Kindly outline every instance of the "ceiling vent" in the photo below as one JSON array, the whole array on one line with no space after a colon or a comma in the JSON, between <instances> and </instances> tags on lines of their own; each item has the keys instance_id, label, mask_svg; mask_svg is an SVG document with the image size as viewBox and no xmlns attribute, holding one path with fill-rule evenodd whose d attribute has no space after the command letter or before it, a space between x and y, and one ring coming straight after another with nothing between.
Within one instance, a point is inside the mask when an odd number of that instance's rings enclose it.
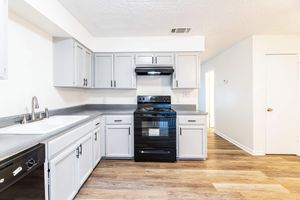
<instances>
[{"instance_id":1,"label":"ceiling vent","mask_svg":"<svg viewBox=\"0 0 300 200\"><path fill-rule=\"evenodd\" d=\"M172 30L171 28L171 33L189 33L191 30L191 28L173 28Z\"/></svg>"}]
</instances>

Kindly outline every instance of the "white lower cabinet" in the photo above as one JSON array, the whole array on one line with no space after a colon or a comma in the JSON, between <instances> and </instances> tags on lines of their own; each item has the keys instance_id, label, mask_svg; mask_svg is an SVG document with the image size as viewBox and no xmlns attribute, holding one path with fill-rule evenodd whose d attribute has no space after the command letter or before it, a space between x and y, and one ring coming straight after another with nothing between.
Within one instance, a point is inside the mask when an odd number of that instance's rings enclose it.
<instances>
[{"instance_id":1,"label":"white lower cabinet","mask_svg":"<svg viewBox=\"0 0 300 200\"><path fill-rule=\"evenodd\" d=\"M79 156L78 169L79 187L84 183L91 173L93 169L93 153L92 142L92 138L91 134L89 134L83 138L79 141Z\"/></svg>"},{"instance_id":2,"label":"white lower cabinet","mask_svg":"<svg viewBox=\"0 0 300 200\"><path fill-rule=\"evenodd\" d=\"M133 156L131 152L132 140L131 125L107 125L106 128L106 157L109 158L129 158Z\"/></svg>"},{"instance_id":3,"label":"white lower cabinet","mask_svg":"<svg viewBox=\"0 0 300 200\"><path fill-rule=\"evenodd\" d=\"M179 129L179 158L183 159L186 158L186 159L191 158L204 158L204 147L203 149L204 143L204 133L205 127L189 126L180 126Z\"/></svg>"},{"instance_id":4,"label":"white lower cabinet","mask_svg":"<svg viewBox=\"0 0 300 200\"><path fill-rule=\"evenodd\" d=\"M74 145L72 145L61 152L51 160L49 162L49 184L50 200L69 200L73 199L82 185L88 177L92 171L93 167L93 158L92 139L92 135L93 134L89 133L77 141Z\"/></svg>"},{"instance_id":5,"label":"white lower cabinet","mask_svg":"<svg viewBox=\"0 0 300 200\"><path fill-rule=\"evenodd\" d=\"M93 135L93 167L96 167L100 160L102 156L101 147L101 128L96 128L98 129L94 130L92 137Z\"/></svg>"},{"instance_id":6,"label":"white lower cabinet","mask_svg":"<svg viewBox=\"0 0 300 200\"><path fill-rule=\"evenodd\" d=\"M205 126L206 120L206 116L184 116L180 117L179 115L178 120L179 124L178 129L178 155L179 159L206 159L207 157L207 141L206 124Z\"/></svg>"},{"instance_id":7,"label":"white lower cabinet","mask_svg":"<svg viewBox=\"0 0 300 200\"><path fill-rule=\"evenodd\" d=\"M78 162L78 157L77 159L78 151L78 146L74 145L65 150L56 157L49 162L49 167L50 171L49 175L50 181L50 185L49 190L50 200L59 200L63 199L66 200L70 200L74 198L78 190L77 178Z\"/></svg>"}]
</instances>

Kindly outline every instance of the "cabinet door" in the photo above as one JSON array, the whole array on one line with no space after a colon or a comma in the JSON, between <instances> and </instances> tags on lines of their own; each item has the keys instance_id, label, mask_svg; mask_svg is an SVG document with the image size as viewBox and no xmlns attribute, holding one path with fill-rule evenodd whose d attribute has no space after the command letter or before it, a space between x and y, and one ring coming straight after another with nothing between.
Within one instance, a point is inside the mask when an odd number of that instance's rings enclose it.
<instances>
[{"instance_id":1,"label":"cabinet door","mask_svg":"<svg viewBox=\"0 0 300 200\"><path fill-rule=\"evenodd\" d=\"M204 150L206 148L204 136L206 135L204 131L205 131L205 127L199 126L179 126L179 158L184 158L182 159L188 158L192 158L190 159L197 158L206 158Z\"/></svg>"},{"instance_id":2,"label":"cabinet door","mask_svg":"<svg viewBox=\"0 0 300 200\"><path fill-rule=\"evenodd\" d=\"M155 57L155 64L165 66L173 66L174 64L174 58L173 54L166 54L160 53L162 54L156 54Z\"/></svg>"},{"instance_id":3,"label":"cabinet door","mask_svg":"<svg viewBox=\"0 0 300 200\"><path fill-rule=\"evenodd\" d=\"M99 128L94 131L92 137L93 135L93 166L96 167L99 162L101 158L101 143L100 136L101 138L100 131L101 133L101 128Z\"/></svg>"},{"instance_id":4,"label":"cabinet door","mask_svg":"<svg viewBox=\"0 0 300 200\"><path fill-rule=\"evenodd\" d=\"M93 167L93 149L92 138L91 134L88 134L88 135L82 138L79 142L79 152L80 156L79 156L78 175L79 180L78 178L79 187L81 187L92 171Z\"/></svg>"},{"instance_id":5,"label":"cabinet door","mask_svg":"<svg viewBox=\"0 0 300 200\"><path fill-rule=\"evenodd\" d=\"M135 60L135 64L138 65L145 65L154 64L154 55L152 54L136 54Z\"/></svg>"},{"instance_id":6,"label":"cabinet door","mask_svg":"<svg viewBox=\"0 0 300 200\"><path fill-rule=\"evenodd\" d=\"M105 130L106 128L104 124L105 124L105 119L103 118L101 119L100 134L100 147L101 157L105 157L106 155L106 132Z\"/></svg>"},{"instance_id":7,"label":"cabinet door","mask_svg":"<svg viewBox=\"0 0 300 200\"><path fill-rule=\"evenodd\" d=\"M112 88L113 86L113 78L112 74L113 70L113 54L96 54L95 57L95 88Z\"/></svg>"},{"instance_id":8,"label":"cabinet door","mask_svg":"<svg viewBox=\"0 0 300 200\"><path fill-rule=\"evenodd\" d=\"M8 0L0 0L0 45L0 79L4 79L6 78L7 68L7 22L8 4Z\"/></svg>"},{"instance_id":9,"label":"cabinet door","mask_svg":"<svg viewBox=\"0 0 300 200\"><path fill-rule=\"evenodd\" d=\"M85 80L84 82L85 76L85 51L84 47L79 44L80 43L75 42L75 69L76 73L77 81L76 85L79 87L85 87Z\"/></svg>"},{"instance_id":10,"label":"cabinet door","mask_svg":"<svg viewBox=\"0 0 300 200\"><path fill-rule=\"evenodd\" d=\"M106 157L122 158L123 157L127 158L131 157L131 126L119 125L109 125L107 126L106 127Z\"/></svg>"},{"instance_id":11,"label":"cabinet door","mask_svg":"<svg viewBox=\"0 0 300 200\"><path fill-rule=\"evenodd\" d=\"M85 49L85 64L84 73L84 77L86 80L85 88L86 87L91 88L92 86L92 75L91 77L92 71L92 52L88 51L90 50Z\"/></svg>"},{"instance_id":12,"label":"cabinet door","mask_svg":"<svg viewBox=\"0 0 300 200\"><path fill-rule=\"evenodd\" d=\"M77 192L78 187L77 184L77 173L78 159L76 154L78 154L77 150L76 149L76 145L70 147L65 150L55 158L51 160L50 160L49 164L50 174L50 185L49 190L51 198L51 199L56 200L62 200L60 199L70 200L74 198Z\"/></svg>"},{"instance_id":13,"label":"cabinet door","mask_svg":"<svg viewBox=\"0 0 300 200\"><path fill-rule=\"evenodd\" d=\"M125 88L129 89L132 88L136 88L136 75L134 69L134 55L128 54L116 54L114 58L114 87L117 88Z\"/></svg>"},{"instance_id":14,"label":"cabinet door","mask_svg":"<svg viewBox=\"0 0 300 200\"><path fill-rule=\"evenodd\" d=\"M194 53L184 53L180 54L176 54L175 59L175 70L173 82L173 88L198 88L198 78L200 74L199 67L198 54Z\"/></svg>"}]
</instances>

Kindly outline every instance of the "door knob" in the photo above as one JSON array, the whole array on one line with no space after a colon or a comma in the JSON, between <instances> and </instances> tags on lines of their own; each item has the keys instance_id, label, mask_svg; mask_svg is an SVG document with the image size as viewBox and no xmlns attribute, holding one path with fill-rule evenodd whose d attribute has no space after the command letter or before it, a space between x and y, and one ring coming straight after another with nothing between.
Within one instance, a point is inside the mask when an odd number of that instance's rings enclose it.
<instances>
[{"instance_id":1,"label":"door knob","mask_svg":"<svg viewBox=\"0 0 300 200\"><path fill-rule=\"evenodd\" d=\"M274 110L271 108L267 108L267 112L272 112Z\"/></svg>"}]
</instances>

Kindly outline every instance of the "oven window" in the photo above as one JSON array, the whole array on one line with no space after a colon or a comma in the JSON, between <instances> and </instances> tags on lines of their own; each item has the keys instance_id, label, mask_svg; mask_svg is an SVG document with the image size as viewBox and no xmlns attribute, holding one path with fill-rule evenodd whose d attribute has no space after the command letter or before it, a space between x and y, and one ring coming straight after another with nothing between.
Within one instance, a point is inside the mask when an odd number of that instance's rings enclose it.
<instances>
[{"instance_id":1,"label":"oven window","mask_svg":"<svg viewBox=\"0 0 300 200\"><path fill-rule=\"evenodd\" d=\"M167 121L142 121L142 136L149 137L168 137L169 135L169 122Z\"/></svg>"}]
</instances>

